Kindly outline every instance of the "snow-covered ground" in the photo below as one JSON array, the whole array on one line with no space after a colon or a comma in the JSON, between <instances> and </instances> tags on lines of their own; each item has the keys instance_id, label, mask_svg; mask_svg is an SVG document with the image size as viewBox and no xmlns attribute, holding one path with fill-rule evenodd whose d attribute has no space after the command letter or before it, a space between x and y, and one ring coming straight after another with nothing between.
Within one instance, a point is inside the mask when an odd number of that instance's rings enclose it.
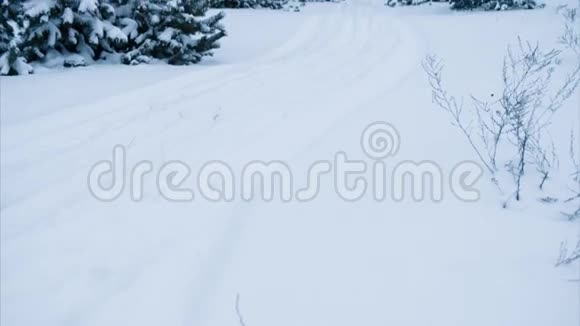
<instances>
[{"instance_id":1,"label":"snow-covered ground","mask_svg":"<svg viewBox=\"0 0 580 326\"><path fill-rule=\"evenodd\" d=\"M479 182L482 198L474 203L460 201L446 189L442 202L374 201L369 197L353 203L342 200L334 193L331 177L321 179L321 193L312 202L242 201L211 203L200 198L188 203L167 202L154 188L155 180L147 180L144 200L132 202L127 191L117 200L106 204L92 197L87 186L87 173L96 162L110 159L114 145L125 145L128 165L147 159L157 168L173 159L186 162L194 169L211 160L223 160L236 169L253 160L281 160L291 166L295 175L306 175L307 166L318 160L332 160L336 152L343 151L352 159L367 159L360 147L360 134L370 122L385 121L396 127L402 140L393 162L432 160L448 174L457 162L477 159L444 112L433 108L430 89L420 63L425 55L432 52L445 59L447 84L453 92L483 96L499 91L502 59L507 45L520 37L555 47L562 25L554 5L535 11L453 13L443 6L386 9L379 0L350 0L334 4L309 4L301 13L260 10L227 11L228 36L214 57L192 67L146 66L97 66L0 79L1 133L1 325L240 325L239 313L247 325L470 325L574 326L580 324L580 297L578 265L553 268L561 240L577 241L578 225L564 220L555 208L537 203L537 198L528 198L513 208L502 209L496 191L486 181ZM570 128L578 130L580 97L576 95L559 113L552 130L554 140L567 142Z\"/></svg>"}]
</instances>

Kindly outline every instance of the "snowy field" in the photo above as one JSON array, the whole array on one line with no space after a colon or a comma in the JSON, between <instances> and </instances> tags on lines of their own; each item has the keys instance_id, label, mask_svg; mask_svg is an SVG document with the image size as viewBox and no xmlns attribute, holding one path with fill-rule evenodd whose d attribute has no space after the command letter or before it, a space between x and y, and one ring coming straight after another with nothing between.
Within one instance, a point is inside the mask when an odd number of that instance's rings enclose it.
<instances>
[{"instance_id":1,"label":"snowy field","mask_svg":"<svg viewBox=\"0 0 580 326\"><path fill-rule=\"evenodd\" d=\"M157 193L154 179L146 179L144 199L132 202L127 190L114 202L99 202L87 189L87 173L96 162L111 159L114 145L125 145L127 166L149 159L155 168L177 159L197 169L210 160L227 161L237 172L245 162L279 160L291 166L300 187L310 163L332 159L340 150L353 159L369 160L360 149L361 132L374 121L387 121L400 133L400 149L391 162L433 160L447 176L457 162L478 159L446 114L431 104L431 90L420 62L431 52L444 59L446 84L455 93L484 97L501 92L501 65L507 44L517 42L517 37L555 47L563 25L553 3L541 10L500 12L451 12L443 5L388 9L377 0L351 0L333 4L308 4L300 13L263 10L228 10L224 21L229 35L214 56L195 66L179 67L161 65L123 66L100 65L0 79L1 135L1 325L259 325L544 326L575 326L580 324L579 264L554 268L561 240L573 243L578 240L578 222L569 222L553 207L539 203L532 191L520 202L503 209L496 191L486 179L478 183L482 195L478 202L461 202L445 187L442 201L375 201L370 197L348 203L334 194L331 177L322 178L319 196L308 202L267 202L260 200L213 203L199 197L184 203L168 202ZM561 110L550 129L555 142L567 144L570 129L580 130L580 95L576 94Z\"/></svg>"}]
</instances>

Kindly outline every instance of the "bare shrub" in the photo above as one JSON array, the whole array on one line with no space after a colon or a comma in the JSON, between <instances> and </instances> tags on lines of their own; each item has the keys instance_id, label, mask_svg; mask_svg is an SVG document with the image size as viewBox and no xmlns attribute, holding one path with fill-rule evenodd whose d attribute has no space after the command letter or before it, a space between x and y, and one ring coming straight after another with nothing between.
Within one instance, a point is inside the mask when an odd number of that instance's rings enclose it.
<instances>
[{"instance_id":1,"label":"bare shrub","mask_svg":"<svg viewBox=\"0 0 580 326\"><path fill-rule=\"evenodd\" d=\"M579 28L578 16L580 8L580 0L579 3L579 7L573 8L568 6L564 6L559 10L564 20L564 31L562 35L559 39L560 43L564 45L578 55L580 55L580 35Z\"/></svg>"},{"instance_id":2,"label":"bare shrub","mask_svg":"<svg viewBox=\"0 0 580 326\"><path fill-rule=\"evenodd\" d=\"M484 101L472 96L469 106L465 106L463 101L448 93L443 85L442 77L443 63L434 56L427 56L423 63L423 67L427 74L431 86L433 102L451 116L453 125L459 128L482 163L492 175L492 180L497 184L496 174L499 170L498 155L501 146L502 151L510 155L503 167L512 175L515 187L512 197L519 201L521 199L523 180L529 166L534 166L541 175L540 188L544 186L558 160L552 143L545 131L553 116L574 93L580 82L580 64L566 76L561 84L555 85L553 77L560 64L560 51L556 50L543 51L537 43L524 42L519 37L516 46L509 46L505 55L502 71L503 88L501 98L494 102ZM547 145L545 139L550 140Z\"/></svg>"},{"instance_id":3,"label":"bare shrub","mask_svg":"<svg viewBox=\"0 0 580 326\"><path fill-rule=\"evenodd\" d=\"M568 203L573 202L577 202L576 210L572 212L562 212L562 214L572 221L580 218L580 158L578 158L578 154L576 152L576 144L574 132L572 131L570 135L570 143L569 154L571 163L573 167L573 171L570 175L571 186L569 188L572 194L563 202Z\"/></svg>"},{"instance_id":4,"label":"bare shrub","mask_svg":"<svg viewBox=\"0 0 580 326\"><path fill-rule=\"evenodd\" d=\"M558 259L557 260L555 266L558 267L564 265L568 265L578 260L580 260L580 239L577 243L575 248L571 250L569 249L566 241L561 242Z\"/></svg>"}]
</instances>

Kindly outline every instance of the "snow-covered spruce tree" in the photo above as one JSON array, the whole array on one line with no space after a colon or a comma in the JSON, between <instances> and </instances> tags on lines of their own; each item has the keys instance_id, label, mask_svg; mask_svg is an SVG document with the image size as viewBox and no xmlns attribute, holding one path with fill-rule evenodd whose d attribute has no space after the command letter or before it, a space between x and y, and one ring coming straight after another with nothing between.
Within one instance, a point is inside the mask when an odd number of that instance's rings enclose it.
<instances>
[{"instance_id":1,"label":"snow-covered spruce tree","mask_svg":"<svg viewBox=\"0 0 580 326\"><path fill-rule=\"evenodd\" d=\"M169 1L155 0L127 0L117 12L117 18L122 29L129 37L129 51L124 54L121 59L124 64L138 64L144 62L149 62L152 58L166 60L169 64L182 65L197 63L205 56L212 55L212 50L219 48L219 40L226 35L224 26L220 23L225 15L222 11L214 16L204 17L208 7L207 3L203 0L173 0Z\"/></svg>"},{"instance_id":2,"label":"snow-covered spruce tree","mask_svg":"<svg viewBox=\"0 0 580 326\"><path fill-rule=\"evenodd\" d=\"M449 0L386 0L385 5L390 7L403 6L419 5L427 3L436 2L446 2Z\"/></svg>"},{"instance_id":3,"label":"snow-covered spruce tree","mask_svg":"<svg viewBox=\"0 0 580 326\"><path fill-rule=\"evenodd\" d=\"M279 9L283 9L287 1L285 0L210 0L210 7L215 8L258 8Z\"/></svg>"},{"instance_id":4,"label":"snow-covered spruce tree","mask_svg":"<svg viewBox=\"0 0 580 326\"><path fill-rule=\"evenodd\" d=\"M103 51L110 52L123 48L127 40L126 35L108 19L114 16L114 7L105 0L29 0L24 3L24 12L29 24L26 33L25 45L23 49L30 60L44 60L47 55L65 58L65 63L73 66L87 64L99 58Z\"/></svg>"},{"instance_id":5,"label":"snow-covered spruce tree","mask_svg":"<svg viewBox=\"0 0 580 326\"><path fill-rule=\"evenodd\" d=\"M452 9L459 10L471 10L477 8L481 6L483 1L481 0L453 0L450 2L450 6Z\"/></svg>"},{"instance_id":6,"label":"snow-covered spruce tree","mask_svg":"<svg viewBox=\"0 0 580 326\"><path fill-rule=\"evenodd\" d=\"M534 9L543 6L538 3L538 0L386 0L385 5L390 7L401 6L418 5L435 2L449 2L451 9L458 10L472 10L476 9L487 10L497 10L520 9Z\"/></svg>"},{"instance_id":7,"label":"snow-covered spruce tree","mask_svg":"<svg viewBox=\"0 0 580 326\"><path fill-rule=\"evenodd\" d=\"M7 75L29 74L33 71L32 67L28 64L24 56L21 52L22 40L21 34L24 28L24 18L22 12L22 3L18 0L0 0L0 75Z\"/></svg>"},{"instance_id":8,"label":"snow-covered spruce tree","mask_svg":"<svg viewBox=\"0 0 580 326\"><path fill-rule=\"evenodd\" d=\"M59 65L70 66L85 65L104 57L106 53L119 53L123 63L132 64L148 61L154 58L164 60L171 64L189 64L199 62L203 56L211 55L213 49L219 47L218 40L225 36L225 31L221 23L224 13L205 17L208 6L205 0L0 0L0 65L1 74L24 74L32 71L32 67L26 63L36 61L51 66Z\"/></svg>"},{"instance_id":9,"label":"snow-covered spruce tree","mask_svg":"<svg viewBox=\"0 0 580 326\"><path fill-rule=\"evenodd\" d=\"M450 0L450 8L457 10L471 10L480 8L486 10L497 10L520 9L534 9L540 7L542 7L537 0Z\"/></svg>"}]
</instances>

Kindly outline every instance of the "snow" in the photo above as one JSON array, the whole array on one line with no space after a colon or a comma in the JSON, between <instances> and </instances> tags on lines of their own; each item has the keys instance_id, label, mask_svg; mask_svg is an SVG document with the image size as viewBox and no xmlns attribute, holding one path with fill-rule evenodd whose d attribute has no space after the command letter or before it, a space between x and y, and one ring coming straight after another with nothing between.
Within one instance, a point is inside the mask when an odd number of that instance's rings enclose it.
<instances>
[{"instance_id":1,"label":"snow","mask_svg":"<svg viewBox=\"0 0 580 326\"><path fill-rule=\"evenodd\" d=\"M98 161L110 159L114 145L126 145L128 166L147 159L156 167L172 160L183 160L195 170L210 160L225 160L237 171L252 160L281 160L292 166L294 175L304 176L311 162L330 159L340 150L351 158L367 160L360 147L360 133L372 122L385 120L397 128L401 138L400 150L388 165L407 160L437 162L447 174L457 162L477 159L446 114L431 105L430 89L420 63L426 53L435 53L446 61L445 80L453 93L486 96L499 90L502 58L507 45L519 36L555 47L562 27L554 5L534 11L456 13L440 5L387 9L381 1L351 0L341 3L308 4L300 13L264 10L228 10L224 22L228 32L221 49L199 65L185 67L100 65L0 79L1 254L0 325L239 325L235 300L246 325L471 325L574 326L580 323L580 298L578 265L554 268L561 240L576 243L579 226L566 221L553 206L539 204L531 193L522 203L502 209L496 191L486 182L480 182L482 199L474 203L462 202L446 190L442 202L375 202L369 196L355 203L341 201L333 191L331 178L323 177L319 196L310 202L251 202L209 203L198 195L192 203L172 203L161 198L148 179L144 200L133 203L127 193L112 203L98 202L87 190L87 172ZM579 95L562 109L550 130L556 142L566 143L571 128L579 130ZM298 186L303 186L305 177L297 177Z\"/></svg>"},{"instance_id":2,"label":"snow","mask_svg":"<svg viewBox=\"0 0 580 326\"><path fill-rule=\"evenodd\" d=\"M108 39L115 42L123 42L123 43L128 41L127 35L122 30L108 22L106 22L103 27L106 33Z\"/></svg>"},{"instance_id":3,"label":"snow","mask_svg":"<svg viewBox=\"0 0 580 326\"><path fill-rule=\"evenodd\" d=\"M68 7L64 9L62 19L64 24L72 24L74 20L74 16L73 12L71 8Z\"/></svg>"},{"instance_id":4,"label":"snow","mask_svg":"<svg viewBox=\"0 0 580 326\"><path fill-rule=\"evenodd\" d=\"M24 3L24 7L26 11L26 15L32 17L36 17L44 14L49 12L56 4L56 0L28 0Z\"/></svg>"},{"instance_id":5,"label":"snow","mask_svg":"<svg viewBox=\"0 0 580 326\"><path fill-rule=\"evenodd\" d=\"M122 30L123 34L127 35L130 39L134 39L138 34L137 30L138 26L137 22L131 19L125 18L120 19L120 21L124 27Z\"/></svg>"},{"instance_id":6,"label":"snow","mask_svg":"<svg viewBox=\"0 0 580 326\"><path fill-rule=\"evenodd\" d=\"M159 40L169 43L173 37L176 32L176 31L174 28L168 27L158 36Z\"/></svg>"},{"instance_id":7,"label":"snow","mask_svg":"<svg viewBox=\"0 0 580 326\"><path fill-rule=\"evenodd\" d=\"M98 7L98 0L80 0L78 7L79 12L86 12L93 13L97 11Z\"/></svg>"},{"instance_id":8,"label":"snow","mask_svg":"<svg viewBox=\"0 0 580 326\"><path fill-rule=\"evenodd\" d=\"M28 64L21 58L17 58L14 64L13 65L14 70L15 70L20 74L27 74L31 72L32 72L32 67ZM6 52L0 56L0 72L4 74L6 74L10 71L11 67L9 61L10 52ZM11 47L16 48L16 46L11 45Z\"/></svg>"}]
</instances>

